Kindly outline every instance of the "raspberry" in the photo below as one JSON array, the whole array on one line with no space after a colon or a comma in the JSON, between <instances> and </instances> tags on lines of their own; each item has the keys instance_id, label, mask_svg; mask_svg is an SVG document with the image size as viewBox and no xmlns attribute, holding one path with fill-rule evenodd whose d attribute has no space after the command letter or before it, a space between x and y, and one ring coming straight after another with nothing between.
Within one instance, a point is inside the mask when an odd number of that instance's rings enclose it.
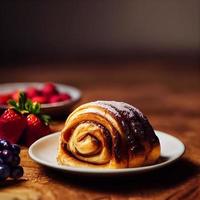
<instances>
[{"instance_id":1,"label":"raspberry","mask_svg":"<svg viewBox=\"0 0 200 200\"><path fill-rule=\"evenodd\" d=\"M69 94L65 93L60 93L59 95L61 100L64 101L71 99L71 96Z\"/></svg>"},{"instance_id":2,"label":"raspberry","mask_svg":"<svg viewBox=\"0 0 200 200\"><path fill-rule=\"evenodd\" d=\"M26 94L28 98L32 98L40 95L40 91L34 87L28 87L26 90Z\"/></svg>"},{"instance_id":3,"label":"raspberry","mask_svg":"<svg viewBox=\"0 0 200 200\"><path fill-rule=\"evenodd\" d=\"M43 104L48 102L47 98L44 96L36 96L32 98L33 103L34 102L37 102Z\"/></svg>"},{"instance_id":4,"label":"raspberry","mask_svg":"<svg viewBox=\"0 0 200 200\"><path fill-rule=\"evenodd\" d=\"M47 96L51 96L57 94L58 94L58 92L56 88L55 84L51 83L46 83L43 88L42 91L43 95Z\"/></svg>"},{"instance_id":5,"label":"raspberry","mask_svg":"<svg viewBox=\"0 0 200 200\"><path fill-rule=\"evenodd\" d=\"M61 97L59 96L61 95L53 95L52 97L51 95L49 102L52 103L56 103L62 101Z\"/></svg>"}]
</instances>

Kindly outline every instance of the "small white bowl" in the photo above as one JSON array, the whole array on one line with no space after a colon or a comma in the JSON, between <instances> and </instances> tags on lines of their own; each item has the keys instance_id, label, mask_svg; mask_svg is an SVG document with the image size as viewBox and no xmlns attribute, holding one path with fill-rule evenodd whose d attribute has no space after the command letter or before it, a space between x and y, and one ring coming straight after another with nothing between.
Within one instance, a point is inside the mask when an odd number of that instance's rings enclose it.
<instances>
[{"instance_id":1,"label":"small white bowl","mask_svg":"<svg viewBox=\"0 0 200 200\"><path fill-rule=\"evenodd\" d=\"M71 97L72 98L68 100L55 103L53 103L41 104L41 111L46 114L48 114L52 116L60 116L65 114L69 111L72 106L80 100L81 96L81 92L77 88L70 86L62 84L55 83L56 87L57 88L59 92L66 93L68 93ZM23 82L21 83L10 83L0 84L0 93L2 94L16 91L17 90L22 90L22 91L26 90L26 88L30 87L34 87L40 89L44 86L45 83L39 82ZM8 107L5 105L0 105L0 110L4 110Z\"/></svg>"}]
</instances>

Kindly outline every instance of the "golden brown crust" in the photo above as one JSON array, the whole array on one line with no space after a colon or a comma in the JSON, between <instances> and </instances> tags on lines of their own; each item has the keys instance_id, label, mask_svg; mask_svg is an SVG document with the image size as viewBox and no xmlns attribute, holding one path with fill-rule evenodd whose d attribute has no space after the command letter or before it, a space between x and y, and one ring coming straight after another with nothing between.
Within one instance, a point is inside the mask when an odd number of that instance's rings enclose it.
<instances>
[{"instance_id":1,"label":"golden brown crust","mask_svg":"<svg viewBox=\"0 0 200 200\"><path fill-rule=\"evenodd\" d=\"M57 160L59 164L80 167L103 168L122 168L143 166L149 164L153 164L160 157L160 146L159 141L147 119L139 110L128 104L122 102L104 101L98 101L85 104L79 107L73 112L69 116L66 121L65 126L61 133Z\"/></svg>"}]
</instances>

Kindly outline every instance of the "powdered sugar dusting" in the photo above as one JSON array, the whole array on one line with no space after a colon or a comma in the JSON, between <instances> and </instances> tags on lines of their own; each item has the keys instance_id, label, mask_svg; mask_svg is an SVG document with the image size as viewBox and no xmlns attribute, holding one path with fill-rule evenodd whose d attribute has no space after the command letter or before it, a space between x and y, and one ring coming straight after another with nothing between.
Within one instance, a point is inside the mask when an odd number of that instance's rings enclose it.
<instances>
[{"instance_id":1,"label":"powdered sugar dusting","mask_svg":"<svg viewBox=\"0 0 200 200\"><path fill-rule=\"evenodd\" d=\"M115 116L120 117L121 117L121 114L115 109L111 106L111 104L107 103L112 101L95 101L97 102L93 102L93 103L102 107L108 110L114 114Z\"/></svg>"},{"instance_id":2,"label":"powdered sugar dusting","mask_svg":"<svg viewBox=\"0 0 200 200\"><path fill-rule=\"evenodd\" d=\"M115 115L120 117L121 116L119 112L118 111L122 112L126 112L126 114L127 114L129 118L131 118L135 116L135 112L139 114L140 116L140 117L144 118L144 116L140 110L129 104L123 102L109 101L95 101L97 102L93 102L93 103L101 106L107 109L113 113ZM114 109L115 108L117 109Z\"/></svg>"}]
</instances>

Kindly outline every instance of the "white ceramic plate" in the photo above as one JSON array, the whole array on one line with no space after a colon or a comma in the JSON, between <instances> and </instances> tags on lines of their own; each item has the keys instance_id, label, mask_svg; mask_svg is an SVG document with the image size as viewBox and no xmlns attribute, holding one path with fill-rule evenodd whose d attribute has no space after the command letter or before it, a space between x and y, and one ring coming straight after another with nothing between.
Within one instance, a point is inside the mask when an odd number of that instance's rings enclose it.
<instances>
[{"instance_id":1,"label":"white ceramic plate","mask_svg":"<svg viewBox=\"0 0 200 200\"><path fill-rule=\"evenodd\" d=\"M61 166L57 164L56 158L57 154L58 140L60 132L55 133L41 138L31 145L29 149L29 154L32 159L37 162L43 165L53 168L65 171L66 173L91 174L108 174L106 175L113 174L121 174L138 173L152 170L160 168L170 164L182 156L185 150L185 146L184 145L180 140L175 137L163 132L159 131L155 131L156 134L159 138L161 145L161 158L165 158L159 163L154 165L142 167L133 168L117 169L100 169L86 168L82 168L66 166Z\"/></svg>"},{"instance_id":2,"label":"white ceramic plate","mask_svg":"<svg viewBox=\"0 0 200 200\"><path fill-rule=\"evenodd\" d=\"M81 93L77 88L70 86L62 84L59 84L55 83L56 86L59 92L64 92L68 93L71 97L71 99L69 100L64 101L55 103L47 104L42 104L41 107L43 112L47 114L54 115L66 114L65 112L80 99L81 95ZM30 87L32 86L37 88L40 89L43 87L44 83L40 82L24 82L20 83L10 83L0 84L0 93L2 94L12 92L18 90L24 90L28 87ZM1 105L0 108L1 109L5 109L8 107L6 106Z\"/></svg>"}]
</instances>

